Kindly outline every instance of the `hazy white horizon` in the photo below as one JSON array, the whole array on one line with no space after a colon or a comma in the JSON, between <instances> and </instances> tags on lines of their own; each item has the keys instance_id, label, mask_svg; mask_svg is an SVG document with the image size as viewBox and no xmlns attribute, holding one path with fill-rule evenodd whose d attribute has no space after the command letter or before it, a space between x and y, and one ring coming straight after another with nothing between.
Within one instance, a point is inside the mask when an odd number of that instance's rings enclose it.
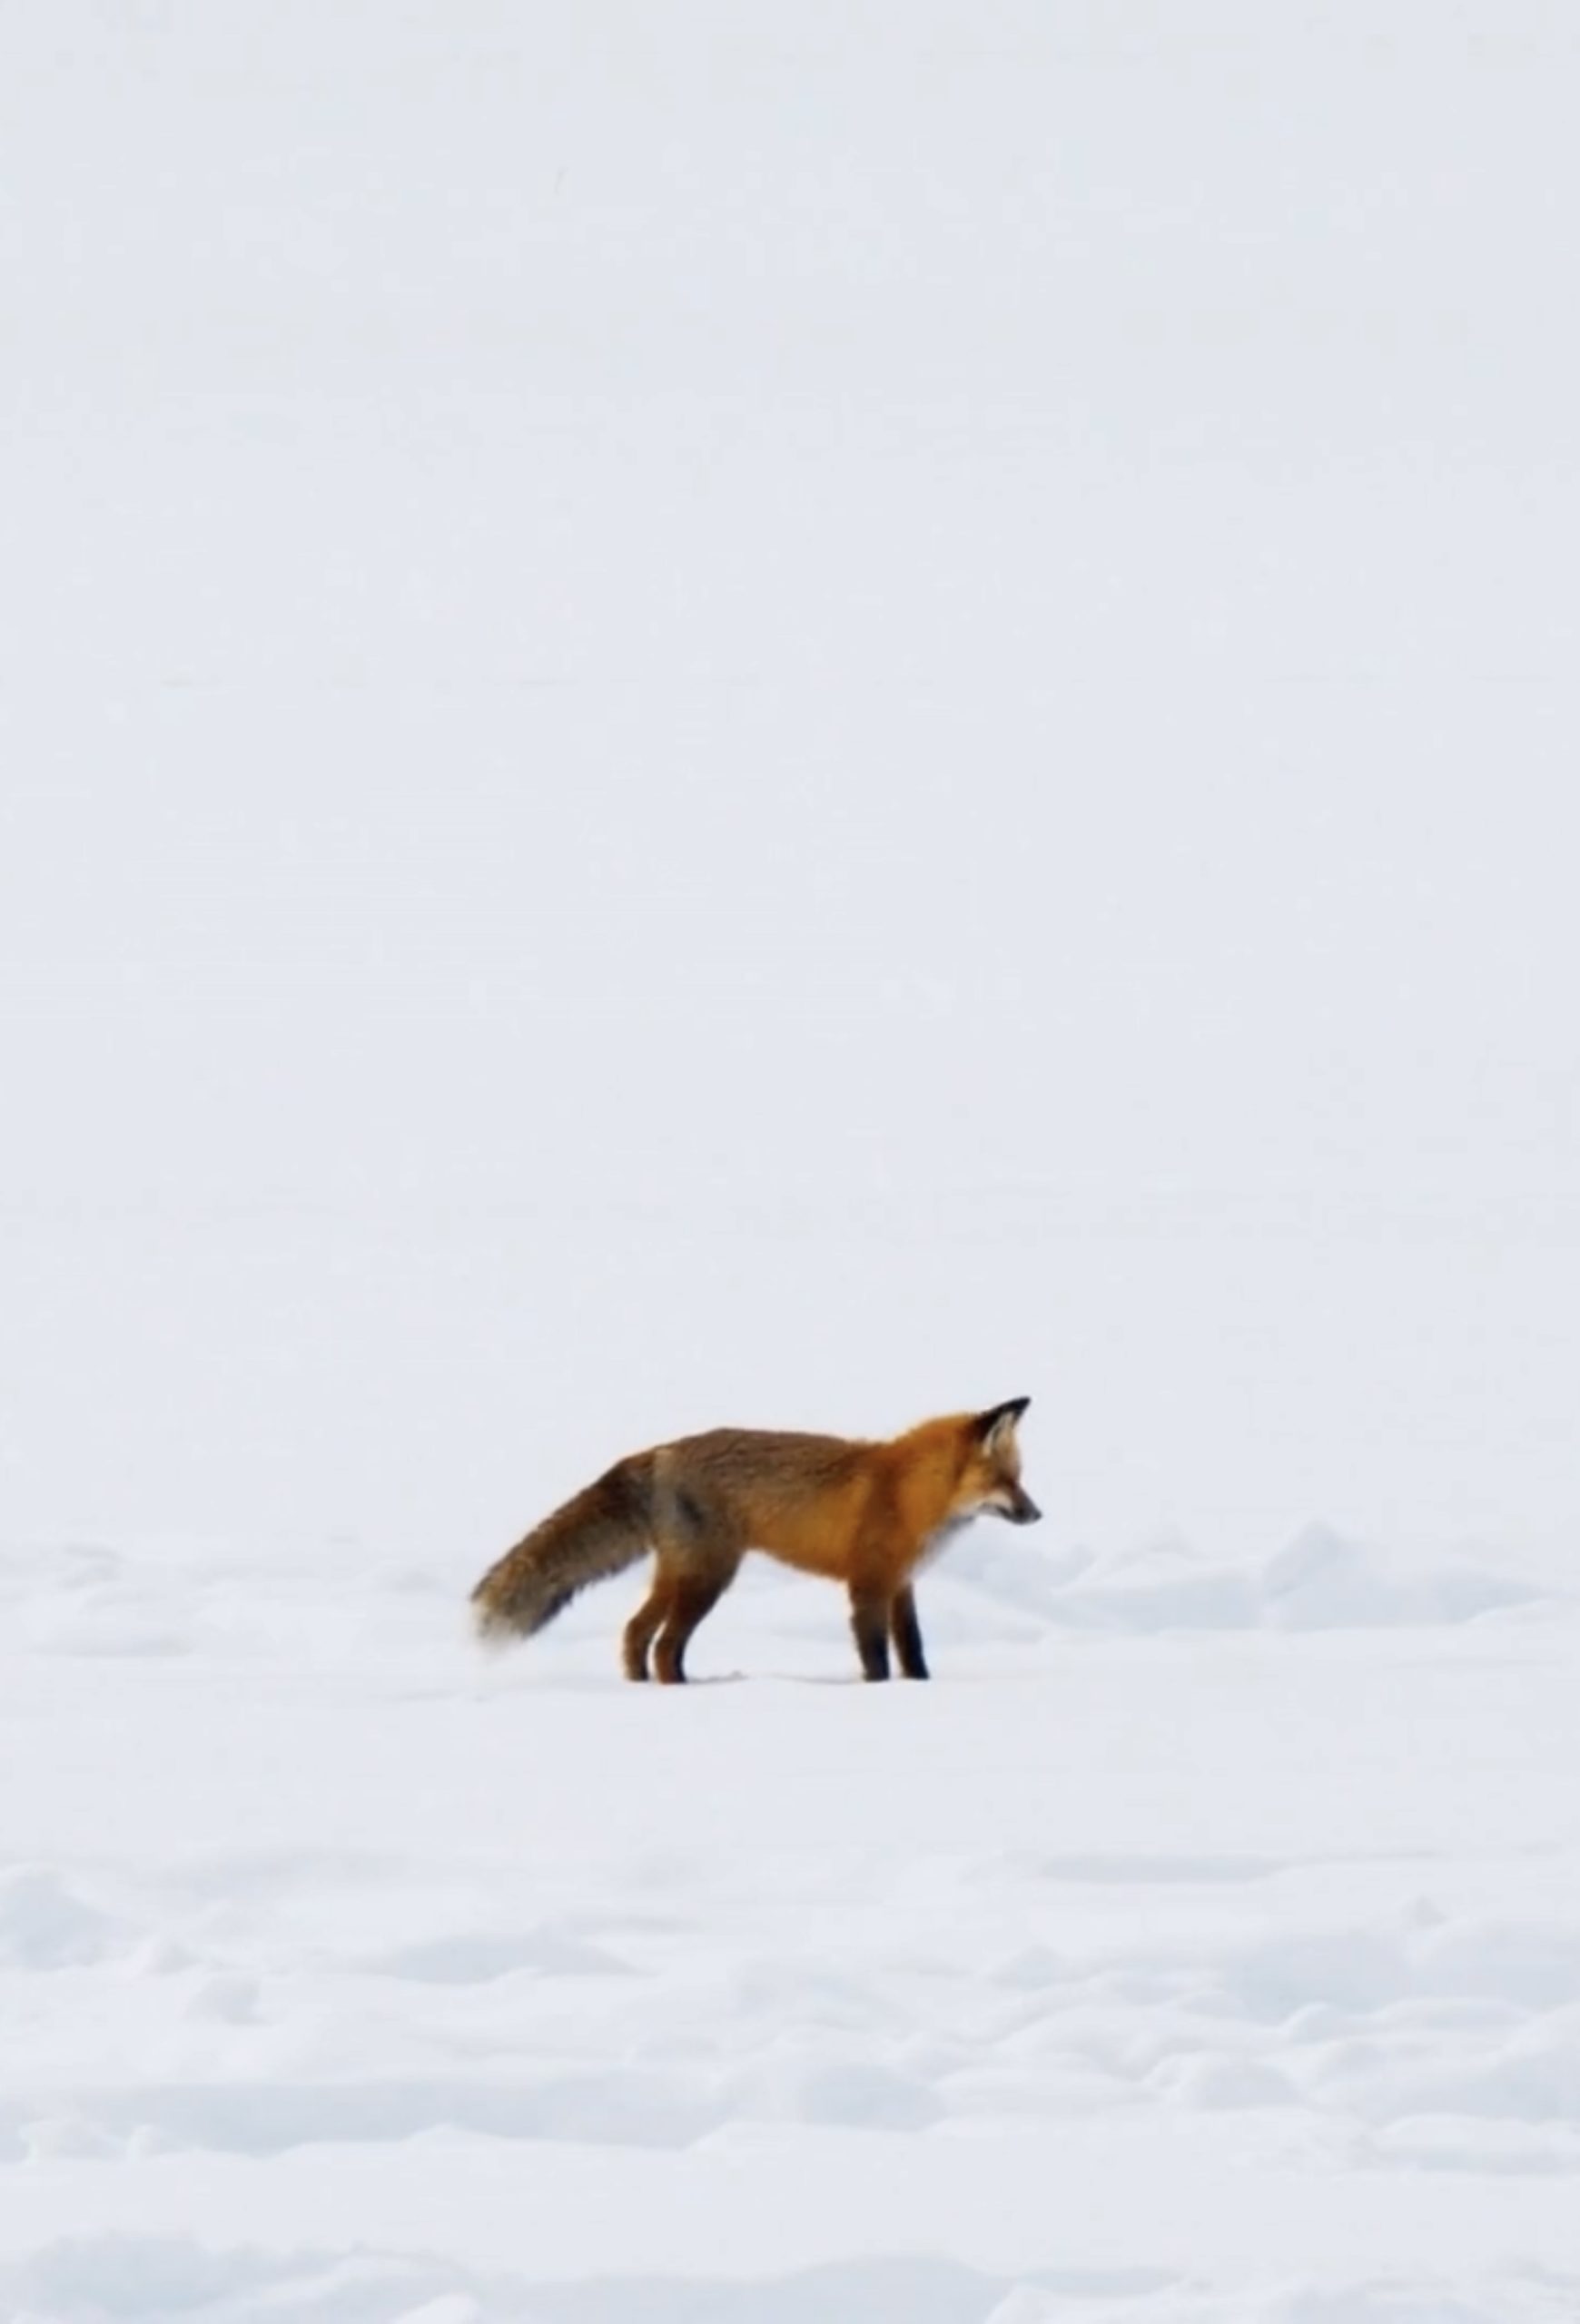
<instances>
[{"instance_id":1,"label":"hazy white horizon","mask_svg":"<svg viewBox=\"0 0 1580 2324\"><path fill-rule=\"evenodd\" d=\"M1580 340L1570 292L1577 20L1558 6L1286 12L1248 6L711 10L242 6L10 9L0 39L0 1531L348 1532L452 1552L459 1573L614 1452L723 1418L878 1431L934 1408L1029 1392L1028 1472L1050 1516L1038 1549L1182 1529L1214 1553L1270 1548L1311 1516L1383 1539L1574 1544L1580 1329L1575 622Z\"/></svg>"}]
</instances>

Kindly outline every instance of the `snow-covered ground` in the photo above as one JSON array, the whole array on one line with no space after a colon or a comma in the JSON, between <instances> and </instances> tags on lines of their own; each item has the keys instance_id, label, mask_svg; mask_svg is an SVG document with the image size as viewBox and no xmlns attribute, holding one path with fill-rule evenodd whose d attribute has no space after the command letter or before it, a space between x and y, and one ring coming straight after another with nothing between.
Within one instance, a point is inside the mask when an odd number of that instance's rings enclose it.
<instances>
[{"instance_id":1,"label":"snow-covered ground","mask_svg":"<svg viewBox=\"0 0 1580 2324\"><path fill-rule=\"evenodd\" d=\"M549 1637L496 1659L464 1635L461 1573L338 1544L9 1548L0 1658L5 1853L0 1893L0 2314L57 2324L136 2319L751 2319L955 2324L1559 2320L1580 2310L1580 1611L1555 1578L1394 1561L1316 1530L1259 1565L1222 1567L1176 1544L1138 1559L1090 1561L980 1526L923 1586L934 1685L858 1685L835 1591L759 1568L698 1634L693 1689L631 1689L614 1677L615 1631L634 1582L591 1593Z\"/></svg>"}]
</instances>

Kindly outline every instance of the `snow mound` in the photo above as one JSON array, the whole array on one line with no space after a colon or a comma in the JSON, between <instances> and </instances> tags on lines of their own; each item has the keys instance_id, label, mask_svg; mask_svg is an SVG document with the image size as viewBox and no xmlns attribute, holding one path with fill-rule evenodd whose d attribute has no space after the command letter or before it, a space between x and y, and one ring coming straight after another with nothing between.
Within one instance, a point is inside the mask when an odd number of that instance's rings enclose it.
<instances>
[{"instance_id":1,"label":"snow mound","mask_svg":"<svg viewBox=\"0 0 1580 2324\"><path fill-rule=\"evenodd\" d=\"M1541 1594L1533 1585L1455 1561L1417 1574L1391 1572L1374 1553L1318 1523L1307 1528L1265 1564L1260 1577L1265 1619L1279 1628L1307 1630L1461 1623L1497 1610L1530 1602Z\"/></svg>"},{"instance_id":2,"label":"snow mound","mask_svg":"<svg viewBox=\"0 0 1580 2324\"><path fill-rule=\"evenodd\" d=\"M1080 1551L1052 1560L994 1541L969 1537L951 1553L947 1578L1040 1625L1140 1634L1261 1630L1307 1631L1461 1625L1490 1613L1525 1606L1555 1595L1551 1588L1457 1557L1411 1568L1321 1523L1312 1523L1259 1563L1239 1566L1212 1561L1181 1541L1167 1541L1100 1561Z\"/></svg>"},{"instance_id":3,"label":"snow mound","mask_svg":"<svg viewBox=\"0 0 1580 2324\"><path fill-rule=\"evenodd\" d=\"M123 1932L116 1922L81 1897L52 1868L28 1865L0 1872L0 1966L35 1971L93 1965L124 1948Z\"/></svg>"}]
</instances>

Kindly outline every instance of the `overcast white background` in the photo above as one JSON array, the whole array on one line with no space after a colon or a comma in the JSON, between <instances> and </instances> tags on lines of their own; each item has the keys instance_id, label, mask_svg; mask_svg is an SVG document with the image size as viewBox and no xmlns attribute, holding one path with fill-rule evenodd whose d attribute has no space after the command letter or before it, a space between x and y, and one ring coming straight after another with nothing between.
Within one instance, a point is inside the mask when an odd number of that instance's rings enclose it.
<instances>
[{"instance_id":1,"label":"overcast white background","mask_svg":"<svg viewBox=\"0 0 1580 2324\"><path fill-rule=\"evenodd\" d=\"M631 1444L723 1420L878 1432L933 1409L1030 1392L1028 1474L1061 1542L1111 1548L1176 1525L1209 1551L1267 1549L1312 1515L1387 1540L1572 1541L1580 1521L1580 937L1576 933L1577 12L1566 5L633 7L46 5L0 13L0 1527L14 1539L115 1530L410 1539L470 1570L592 1468Z\"/></svg>"}]
</instances>

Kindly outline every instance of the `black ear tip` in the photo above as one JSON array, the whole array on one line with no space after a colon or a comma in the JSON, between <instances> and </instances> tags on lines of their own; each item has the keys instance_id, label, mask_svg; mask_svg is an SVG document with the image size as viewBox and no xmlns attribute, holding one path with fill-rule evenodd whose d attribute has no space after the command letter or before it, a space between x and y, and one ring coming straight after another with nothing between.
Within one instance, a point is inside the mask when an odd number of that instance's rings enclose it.
<instances>
[{"instance_id":1,"label":"black ear tip","mask_svg":"<svg viewBox=\"0 0 1580 2324\"><path fill-rule=\"evenodd\" d=\"M1031 1403L1030 1395L1010 1400L989 1409L978 1416L978 1425L984 1435L1006 1423L1016 1424Z\"/></svg>"}]
</instances>

